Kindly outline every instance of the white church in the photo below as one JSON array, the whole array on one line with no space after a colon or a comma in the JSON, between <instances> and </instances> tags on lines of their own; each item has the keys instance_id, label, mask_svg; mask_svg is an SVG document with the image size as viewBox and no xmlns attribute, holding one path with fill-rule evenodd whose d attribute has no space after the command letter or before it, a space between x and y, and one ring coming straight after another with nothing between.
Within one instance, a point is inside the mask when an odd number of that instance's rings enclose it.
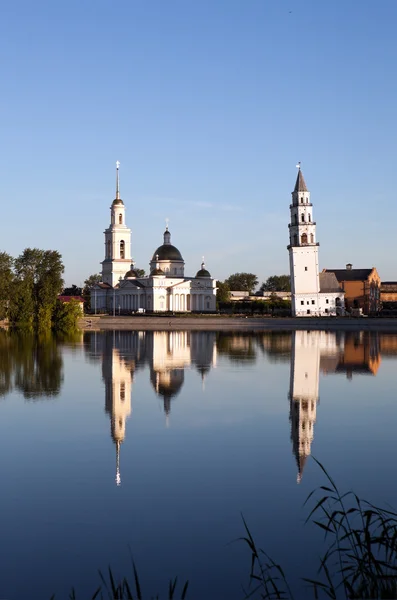
<instances>
[{"instance_id":1,"label":"white church","mask_svg":"<svg viewBox=\"0 0 397 600\"><path fill-rule=\"evenodd\" d=\"M313 220L312 207L310 200L310 194L308 190L299 163L298 173L290 207L289 237L290 241L288 246L290 266L292 310L292 315L297 317L310 316L335 316L344 312L344 294L336 278L334 273L327 272L319 273L318 248L319 244L316 239L316 224Z\"/></svg>"},{"instance_id":2,"label":"white church","mask_svg":"<svg viewBox=\"0 0 397 600\"><path fill-rule=\"evenodd\" d=\"M203 261L200 268L194 277L185 277L185 264L181 253L171 242L171 234L167 226L163 236L163 243L154 251L150 264L150 272L148 276L140 276L135 269L131 256L131 230L126 226L125 205L120 197L119 184L119 162L116 162L116 196L110 208L111 223L105 231L105 257L102 263L102 281L91 288L91 307L94 312L113 312L113 314L130 314L137 311L158 312L172 311L177 312L214 312L216 308L216 280L212 278Z\"/></svg>"}]
</instances>

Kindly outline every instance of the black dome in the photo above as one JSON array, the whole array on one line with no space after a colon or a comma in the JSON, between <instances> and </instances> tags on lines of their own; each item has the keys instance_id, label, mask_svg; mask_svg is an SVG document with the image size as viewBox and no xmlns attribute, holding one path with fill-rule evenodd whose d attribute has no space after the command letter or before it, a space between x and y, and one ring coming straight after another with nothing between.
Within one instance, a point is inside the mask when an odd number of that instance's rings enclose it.
<instances>
[{"instance_id":1,"label":"black dome","mask_svg":"<svg viewBox=\"0 0 397 600\"><path fill-rule=\"evenodd\" d=\"M152 276L160 275L164 275L164 273L162 269L158 269L156 268L152 270L151 273Z\"/></svg>"},{"instance_id":2,"label":"black dome","mask_svg":"<svg viewBox=\"0 0 397 600\"><path fill-rule=\"evenodd\" d=\"M157 248L153 255L152 261L161 260L170 260L183 261L182 255L178 249L174 246L170 244L164 244ZM156 258L158 254L158 259Z\"/></svg>"},{"instance_id":3,"label":"black dome","mask_svg":"<svg viewBox=\"0 0 397 600\"><path fill-rule=\"evenodd\" d=\"M117 205L123 205L123 201L120 199L115 199L114 201L113 199L112 206Z\"/></svg>"},{"instance_id":4,"label":"black dome","mask_svg":"<svg viewBox=\"0 0 397 600\"><path fill-rule=\"evenodd\" d=\"M127 272L124 277L125 279L130 278L137 278L138 276L137 272L135 270L131 270Z\"/></svg>"},{"instance_id":5,"label":"black dome","mask_svg":"<svg viewBox=\"0 0 397 600\"><path fill-rule=\"evenodd\" d=\"M211 276L208 270L204 269L200 269L196 274L196 278L200 278L205 277L210 278Z\"/></svg>"}]
</instances>

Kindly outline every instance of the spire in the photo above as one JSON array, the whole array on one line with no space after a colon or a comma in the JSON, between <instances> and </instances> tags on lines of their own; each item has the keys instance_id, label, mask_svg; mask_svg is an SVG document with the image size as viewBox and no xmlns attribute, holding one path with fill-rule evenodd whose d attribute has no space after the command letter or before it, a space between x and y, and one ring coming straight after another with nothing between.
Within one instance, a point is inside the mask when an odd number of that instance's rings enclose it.
<instances>
[{"instance_id":1,"label":"spire","mask_svg":"<svg viewBox=\"0 0 397 600\"><path fill-rule=\"evenodd\" d=\"M115 482L116 480L116 485L119 486L121 485L120 464L120 443L121 443L118 439L116 442L116 477Z\"/></svg>"},{"instance_id":2,"label":"spire","mask_svg":"<svg viewBox=\"0 0 397 600\"><path fill-rule=\"evenodd\" d=\"M169 219L167 217L166 220L166 228L164 234L164 244L171 244L171 235L168 228Z\"/></svg>"},{"instance_id":3,"label":"spire","mask_svg":"<svg viewBox=\"0 0 397 600\"><path fill-rule=\"evenodd\" d=\"M298 173L294 190L294 192L306 192L308 191L301 169L301 165L300 161L297 165L298 171Z\"/></svg>"},{"instance_id":4,"label":"spire","mask_svg":"<svg viewBox=\"0 0 397 600\"><path fill-rule=\"evenodd\" d=\"M202 258L201 269L204 270L205 268L204 256L202 256Z\"/></svg>"},{"instance_id":5,"label":"spire","mask_svg":"<svg viewBox=\"0 0 397 600\"><path fill-rule=\"evenodd\" d=\"M120 199L119 182L119 169L120 163L117 159L116 164L116 200L118 200Z\"/></svg>"},{"instance_id":6,"label":"spire","mask_svg":"<svg viewBox=\"0 0 397 600\"><path fill-rule=\"evenodd\" d=\"M306 455L298 455L296 458L298 466L297 483L299 484L301 481L303 475L303 471L307 457Z\"/></svg>"}]
</instances>

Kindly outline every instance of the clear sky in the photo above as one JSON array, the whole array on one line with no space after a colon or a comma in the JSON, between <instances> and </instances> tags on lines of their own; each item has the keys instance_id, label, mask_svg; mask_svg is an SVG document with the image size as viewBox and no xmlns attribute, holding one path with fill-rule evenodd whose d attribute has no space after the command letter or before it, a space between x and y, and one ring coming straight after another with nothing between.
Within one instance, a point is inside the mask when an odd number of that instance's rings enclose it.
<instances>
[{"instance_id":1,"label":"clear sky","mask_svg":"<svg viewBox=\"0 0 397 600\"><path fill-rule=\"evenodd\" d=\"M2 3L0 18L1 93L0 98L0 200L2 208L0 248L15 256L28 246L59 250L64 257L66 284L81 284L88 275L99 271L104 251L103 232L110 222L109 206L114 197L115 161L120 160L121 195L126 206L127 223L132 229L132 248L137 267L146 268L155 248L162 242L165 218L169 216L172 239L186 260L186 275L194 275L204 255L210 273L221 280L236 271L256 272L261 282L269 275L288 272L288 237L289 205L299 160L312 198L320 248L320 268L340 268L350 261L354 267L377 267L382 279L397 279L396 248L396 213L397 1L337 0L123 0L70 0L66 2L15 0Z\"/></svg>"}]
</instances>

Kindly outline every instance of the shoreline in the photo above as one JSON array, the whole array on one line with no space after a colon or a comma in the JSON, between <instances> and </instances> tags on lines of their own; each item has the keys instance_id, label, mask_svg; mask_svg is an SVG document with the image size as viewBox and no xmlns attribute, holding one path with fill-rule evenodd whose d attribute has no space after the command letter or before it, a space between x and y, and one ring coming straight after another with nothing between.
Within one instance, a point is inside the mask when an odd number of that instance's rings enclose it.
<instances>
[{"instance_id":1,"label":"shoreline","mask_svg":"<svg viewBox=\"0 0 397 600\"><path fill-rule=\"evenodd\" d=\"M128 330L135 331L139 330L160 331L180 330L223 331L266 331L289 330L319 330L342 331L388 331L397 333L397 319L379 318L311 317L286 317L282 318L260 317L198 316L179 317L171 316L162 317L158 316L107 316L89 316L79 319L78 326L81 330L87 331L114 330Z\"/></svg>"}]
</instances>

